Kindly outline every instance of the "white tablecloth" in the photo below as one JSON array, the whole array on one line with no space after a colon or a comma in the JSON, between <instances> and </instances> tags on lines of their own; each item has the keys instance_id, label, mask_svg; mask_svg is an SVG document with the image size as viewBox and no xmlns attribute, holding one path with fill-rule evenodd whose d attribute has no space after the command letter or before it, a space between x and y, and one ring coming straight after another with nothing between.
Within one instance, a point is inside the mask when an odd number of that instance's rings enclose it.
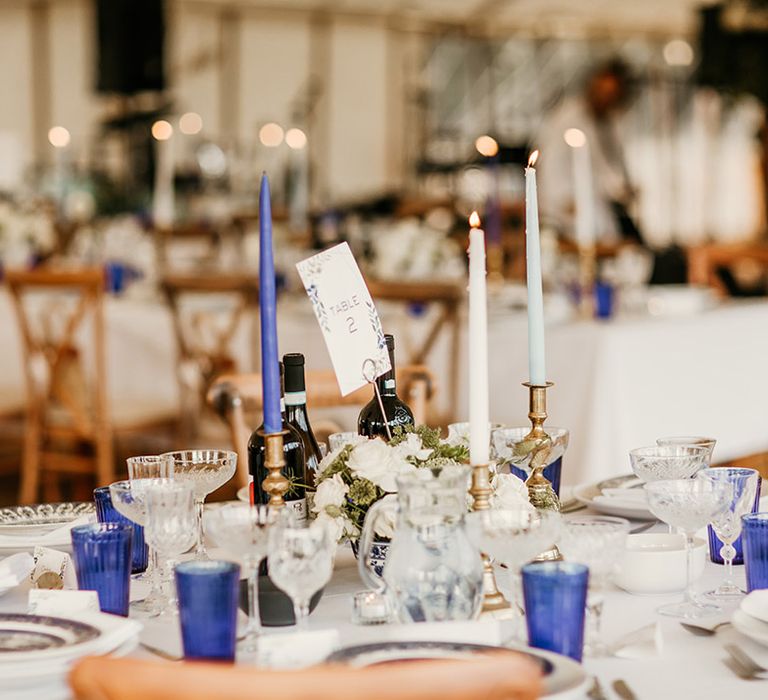
<instances>
[{"instance_id":1,"label":"white tablecloth","mask_svg":"<svg viewBox=\"0 0 768 700\"><path fill-rule=\"evenodd\" d=\"M682 629L676 620L656 615L655 610L659 605L679 599L680 595L636 596L614 589L606 597L603 628L608 642L658 619L662 627L663 649L659 655L630 660L615 658L587 659L584 664L588 673L599 677L609 698L615 697L609 688L611 681L622 677L642 700L655 700L693 698L700 700L764 699L768 688L765 682L740 680L721 662L728 657L722 646L726 643L736 642L757 659L768 660L768 650L743 637L731 627L723 628L715 637L703 638L694 636ZM310 629L338 629L341 646L392 638L398 635L392 626L361 627L350 624L352 592L365 589L358 576L356 563L348 547L339 550L333 578L318 607L310 617ZM179 648L177 622L159 624L149 621L142 635L143 642L163 648ZM0 598L0 612L22 612L26 610L27 587L23 586ZM714 587L719 581L724 569L708 563L704 576L698 584L701 590ZM291 628L266 629L265 634L291 634ZM146 658L158 658L141 647L133 654ZM742 586L744 581L743 567L736 567L736 579ZM657 526L662 532L665 526Z\"/></svg>"},{"instance_id":2,"label":"white tablecloth","mask_svg":"<svg viewBox=\"0 0 768 700\"><path fill-rule=\"evenodd\" d=\"M686 317L619 319L608 322L562 321L547 323L547 376L556 383L549 393L549 424L571 429L570 448L564 460L564 484L592 481L629 471L628 450L671 434L705 434L718 438L714 458L720 462L768 449L768 432L765 425L765 404L768 393L768 301L730 305ZM132 404L177 407L176 350L169 313L162 302L124 298L107 300L106 315L109 392L113 406ZM491 307L489 319L490 419L509 425L526 424L527 392L520 384L527 378L527 329L525 313ZM283 298L278 315L280 352L304 352L309 368L330 368L330 361L308 301L303 298ZM20 341L7 294L0 290L0 410L24 405ZM399 359L407 356L428 330L430 317L412 318L399 306L379 304L385 330L396 334ZM437 343L430 363L439 381L438 407L446 409L450 343L444 335ZM467 418L466 336L461 343L458 420ZM250 368L250 331L244 327L235 342L242 368ZM342 412L337 419L349 421L349 412Z\"/></svg>"}]
</instances>

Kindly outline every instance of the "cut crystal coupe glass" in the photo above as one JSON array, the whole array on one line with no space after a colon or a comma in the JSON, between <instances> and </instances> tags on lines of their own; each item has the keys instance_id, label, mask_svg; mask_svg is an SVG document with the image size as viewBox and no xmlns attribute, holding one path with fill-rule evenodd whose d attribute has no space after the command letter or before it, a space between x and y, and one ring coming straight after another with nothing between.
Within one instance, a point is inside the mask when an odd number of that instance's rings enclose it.
<instances>
[{"instance_id":1,"label":"cut crystal coupe glass","mask_svg":"<svg viewBox=\"0 0 768 700\"><path fill-rule=\"evenodd\" d=\"M602 639L601 626L605 590L616 572L622 558L630 525L629 521L616 517L593 515L571 517L563 521L561 535L558 547L565 560L586 565L589 569L585 654L591 656L605 656L608 648Z\"/></svg>"},{"instance_id":2,"label":"cut crystal coupe glass","mask_svg":"<svg viewBox=\"0 0 768 700\"><path fill-rule=\"evenodd\" d=\"M710 523L718 520L729 507L732 499L733 487L724 481L716 481L696 478L657 481L645 484L644 488L647 494L649 508L654 515L671 526L676 527L686 536L686 578L687 582L684 600L680 603L664 605L657 610L661 614L689 619L697 619L721 611L718 606L699 601L694 595L692 581L692 559L694 547L694 536L696 531Z\"/></svg>"},{"instance_id":3,"label":"cut crystal coupe glass","mask_svg":"<svg viewBox=\"0 0 768 700\"><path fill-rule=\"evenodd\" d=\"M235 452L215 449L197 449L170 452L165 455L172 457L174 464L174 477L176 481L188 483L193 490L197 514L197 542L194 554L196 559L200 560L209 559L204 546L203 515L204 503L206 496L225 484L234 476L236 470L237 456Z\"/></svg>"},{"instance_id":4,"label":"cut crystal coupe glass","mask_svg":"<svg viewBox=\"0 0 768 700\"><path fill-rule=\"evenodd\" d=\"M692 478L699 471L707 466L710 453L709 449L703 446L689 445L656 445L630 450L630 460L633 472L641 481L646 483L664 480L671 480Z\"/></svg>"}]
</instances>

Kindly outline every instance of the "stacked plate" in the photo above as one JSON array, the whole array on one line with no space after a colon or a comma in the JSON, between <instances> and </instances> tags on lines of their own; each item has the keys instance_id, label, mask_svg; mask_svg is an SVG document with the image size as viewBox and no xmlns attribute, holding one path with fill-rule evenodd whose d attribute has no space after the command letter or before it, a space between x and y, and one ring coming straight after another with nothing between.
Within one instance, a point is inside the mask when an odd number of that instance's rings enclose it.
<instances>
[{"instance_id":1,"label":"stacked plate","mask_svg":"<svg viewBox=\"0 0 768 700\"><path fill-rule=\"evenodd\" d=\"M76 619L17 614L0 614L0 677L2 681L2 696L4 700L31 700L36 697L51 700L64 699L70 697L66 677L73 663L84 656L109 654L122 655L130 653L138 644L141 625L137 621L100 613L79 614Z\"/></svg>"},{"instance_id":2,"label":"stacked plate","mask_svg":"<svg viewBox=\"0 0 768 700\"><path fill-rule=\"evenodd\" d=\"M744 635L756 642L768 647L768 589L754 591L743 599L739 607L734 613L732 619L733 626Z\"/></svg>"},{"instance_id":3,"label":"stacked plate","mask_svg":"<svg viewBox=\"0 0 768 700\"><path fill-rule=\"evenodd\" d=\"M30 551L37 545L60 549L67 549L71 547L70 531L72 526L95 519L94 507L92 503L65 503L43 504L0 508L0 554L9 554L17 552Z\"/></svg>"},{"instance_id":4,"label":"stacked plate","mask_svg":"<svg viewBox=\"0 0 768 700\"><path fill-rule=\"evenodd\" d=\"M629 474L604 480L597 483L579 487L574 492L575 498L597 512L615 516L639 520L656 520L648 509L646 495L642 487L642 483L635 475Z\"/></svg>"}]
</instances>

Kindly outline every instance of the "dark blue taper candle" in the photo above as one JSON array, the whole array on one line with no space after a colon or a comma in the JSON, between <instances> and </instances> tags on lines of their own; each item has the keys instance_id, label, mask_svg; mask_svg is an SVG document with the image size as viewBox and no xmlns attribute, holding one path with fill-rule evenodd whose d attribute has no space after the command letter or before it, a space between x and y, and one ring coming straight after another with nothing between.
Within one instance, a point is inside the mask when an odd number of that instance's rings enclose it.
<instances>
[{"instance_id":1,"label":"dark blue taper candle","mask_svg":"<svg viewBox=\"0 0 768 700\"><path fill-rule=\"evenodd\" d=\"M272 224L269 182L265 172L262 177L259 200L260 256L259 276L260 300L262 376L264 424L264 433L277 433L283 428L280 408L280 384L276 319L276 294L272 239Z\"/></svg>"}]
</instances>

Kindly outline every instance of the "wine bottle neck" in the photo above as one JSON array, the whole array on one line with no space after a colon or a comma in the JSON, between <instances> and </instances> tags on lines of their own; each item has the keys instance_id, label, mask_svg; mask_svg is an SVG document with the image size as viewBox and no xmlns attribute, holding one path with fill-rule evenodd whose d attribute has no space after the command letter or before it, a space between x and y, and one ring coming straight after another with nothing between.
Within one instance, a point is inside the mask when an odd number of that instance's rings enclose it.
<instances>
[{"instance_id":1,"label":"wine bottle neck","mask_svg":"<svg viewBox=\"0 0 768 700\"><path fill-rule=\"evenodd\" d=\"M305 406L307 399L305 391L287 391L285 394L285 405L288 407Z\"/></svg>"},{"instance_id":2,"label":"wine bottle neck","mask_svg":"<svg viewBox=\"0 0 768 700\"><path fill-rule=\"evenodd\" d=\"M396 386L394 374L393 372L388 372L377 379L377 384L379 391L382 396L396 396Z\"/></svg>"}]
</instances>

